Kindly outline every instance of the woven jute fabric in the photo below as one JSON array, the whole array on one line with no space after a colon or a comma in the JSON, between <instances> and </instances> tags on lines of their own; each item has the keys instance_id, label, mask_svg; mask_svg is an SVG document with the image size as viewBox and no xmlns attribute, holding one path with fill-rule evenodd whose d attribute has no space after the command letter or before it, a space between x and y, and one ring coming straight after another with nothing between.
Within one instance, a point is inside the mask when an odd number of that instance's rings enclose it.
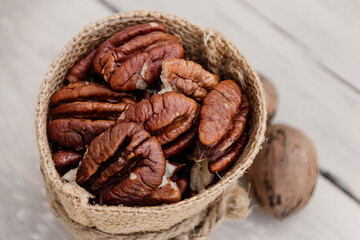
<instances>
[{"instance_id":1,"label":"woven jute fabric","mask_svg":"<svg viewBox=\"0 0 360 240\"><path fill-rule=\"evenodd\" d=\"M254 158L258 152L263 141L266 127L266 114L263 88L256 73L244 55L220 32L210 29L203 29L180 17L164 13L152 11L134 11L112 15L88 25L69 41L52 64L41 85L36 112L36 135L41 161L41 169L47 189L49 201L55 212L61 211L75 224L107 234L127 234L139 232L154 232L172 227L188 219L207 216L204 212L214 206L226 189L234 183L252 163ZM48 120L49 104L51 95L61 87L68 69L85 54L96 47L114 33L128 26L144 23L153 21L161 22L167 26L168 32L180 37L185 51L185 58L199 63L211 72L221 75L223 79L232 79L239 82L250 99L251 105L251 116L249 120L251 131L248 143L243 152L232 168L224 175L218 183L193 197L173 204L144 207L102 206L89 204L90 194L74 182L70 183L61 180L52 160L50 148L46 132L46 128ZM54 207L54 200L58 207Z\"/></svg>"},{"instance_id":2,"label":"woven jute fabric","mask_svg":"<svg viewBox=\"0 0 360 240\"><path fill-rule=\"evenodd\" d=\"M152 232L138 232L130 234L110 234L93 228L87 227L76 222L69 218L62 205L57 198L57 194L53 193L52 187L46 182L46 190L49 197L50 205L56 216L59 217L72 233L76 239L89 240L147 240L180 239L208 239L211 233L224 218L239 221L240 221L247 217L250 212L249 205L250 203L247 192L236 183L233 184L212 203L208 208L192 217L184 220L168 229Z\"/></svg>"}]
</instances>

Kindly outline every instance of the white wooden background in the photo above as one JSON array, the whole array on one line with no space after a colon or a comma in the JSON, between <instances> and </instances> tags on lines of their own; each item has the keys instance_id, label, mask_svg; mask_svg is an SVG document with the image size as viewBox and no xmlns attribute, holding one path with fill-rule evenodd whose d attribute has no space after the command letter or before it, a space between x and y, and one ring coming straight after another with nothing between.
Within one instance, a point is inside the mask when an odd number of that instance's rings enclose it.
<instances>
[{"instance_id":1,"label":"white wooden background","mask_svg":"<svg viewBox=\"0 0 360 240\"><path fill-rule=\"evenodd\" d=\"M203 27L210 27L222 31L243 51L258 71L264 73L275 83L280 95L280 103L275 122L287 123L299 128L308 134L317 147L321 170L317 188L311 203L300 213L281 222L265 215L260 209L255 208L252 214L243 222L225 222L213 234L212 239L360 239L360 81L359 77L360 55L360 0L276 0L272 1L262 0L209 0L148 1L144 0L119 1L113 0L93 1L0 0L0 202L0 239L72 239L71 235L52 214L47 203L39 169L39 158L36 147L34 129L34 113L39 86L50 64L68 40L85 25L115 12L139 9L159 10L179 15Z\"/></svg>"}]
</instances>

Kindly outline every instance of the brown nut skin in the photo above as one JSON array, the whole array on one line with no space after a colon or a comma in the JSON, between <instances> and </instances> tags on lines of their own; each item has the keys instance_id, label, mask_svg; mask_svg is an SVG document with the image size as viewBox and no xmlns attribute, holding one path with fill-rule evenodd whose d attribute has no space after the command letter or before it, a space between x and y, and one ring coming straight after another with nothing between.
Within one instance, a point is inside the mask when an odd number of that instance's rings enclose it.
<instances>
[{"instance_id":1,"label":"brown nut skin","mask_svg":"<svg viewBox=\"0 0 360 240\"><path fill-rule=\"evenodd\" d=\"M178 138L171 142L162 146L166 158L169 158L177 155L181 153L191 146L193 144L194 144L197 137L197 128L192 128L178 137Z\"/></svg>"},{"instance_id":2,"label":"brown nut skin","mask_svg":"<svg viewBox=\"0 0 360 240\"><path fill-rule=\"evenodd\" d=\"M184 50L180 44L172 42L166 42L151 49L146 52L142 52L130 57L122 64L116 69L109 79L109 81L111 88L117 91L128 91L141 90L145 89L150 85L159 77L161 68L161 64L164 59L175 58L182 58L184 54Z\"/></svg>"},{"instance_id":3,"label":"brown nut skin","mask_svg":"<svg viewBox=\"0 0 360 240\"><path fill-rule=\"evenodd\" d=\"M105 42L99 46L94 61L94 67L97 72L104 77L105 81L108 81L113 89L119 91L133 91L139 89L146 89L153 81L159 77L161 69L161 64L163 60L171 58L182 58L184 54L184 50L180 44L181 40L178 37L165 33L166 28L163 24L154 22L125 28L111 37Z\"/></svg>"},{"instance_id":4,"label":"brown nut skin","mask_svg":"<svg viewBox=\"0 0 360 240\"><path fill-rule=\"evenodd\" d=\"M95 119L93 120L100 119L114 120L118 119L122 112L130 106L136 103L136 101L130 98L123 98L120 103L96 102L78 102L66 103L58 106L50 110L51 119L70 118Z\"/></svg>"},{"instance_id":5,"label":"brown nut skin","mask_svg":"<svg viewBox=\"0 0 360 240\"><path fill-rule=\"evenodd\" d=\"M113 53L110 52L105 55L102 60L106 61L100 74L104 77L105 81L110 81L114 73L118 70L118 66L126 62L129 58L133 56L144 52L148 52L149 50L162 44L168 42L180 43L180 39L177 37L166 33L160 32L152 32L145 35L136 37L137 38L132 39L116 49Z\"/></svg>"},{"instance_id":6,"label":"brown nut skin","mask_svg":"<svg viewBox=\"0 0 360 240\"><path fill-rule=\"evenodd\" d=\"M127 27L120 31L112 35L109 39L104 42L97 48L96 55L93 62L94 68L99 74L102 74L102 70L104 66L107 62L106 59L108 55L114 54L114 51L128 41L139 36L147 34L151 32L157 31L164 32L166 31L166 26L160 23L152 22L153 23L140 24L133 26ZM102 58L106 55L105 59Z\"/></svg>"},{"instance_id":7,"label":"brown nut skin","mask_svg":"<svg viewBox=\"0 0 360 240\"><path fill-rule=\"evenodd\" d=\"M95 56L96 52L96 48L88 53L76 63L75 64L67 73L65 77L69 82L74 82L86 80L88 77L90 72L93 68L93 60Z\"/></svg>"},{"instance_id":8,"label":"brown nut skin","mask_svg":"<svg viewBox=\"0 0 360 240\"><path fill-rule=\"evenodd\" d=\"M71 83L63 87L52 95L50 102L52 106L57 106L61 104L79 101L94 101L114 103L121 101L124 98L130 98L136 101L136 99L133 95L129 93L119 92L114 91L110 88L102 84L84 81L79 81L77 82Z\"/></svg>"},{"instance_id":9,"label":"brown nut skin","mask_svg":"<svg viewBox=\"0 0 360 240\"><path fill-rule=\"evenodd\" d=\"M220 173L228 168L235 162L242 152L247 142L247 136L244 132L247 122L248 115L250 111L250 103L246 95L242 93L240 107L238 108L236 113L233 117L229 126L224 135L215 143L207 146L198 141L194 153L194 160L197 161L209 160L209 169L211 173Z\"/></svg>"},{"instance_id":10,"label":"brown nut skin","mask_svg":"<svg viewBox=\"0 0 360 240\"><path fill-rule=\"evenodd\" d=\"M121 180L119 184L118 184L110 190L104 193L100 197L100 204L117 205L121 204L129 206L140 205L144 205L148 204L148 196L154 194L154 191L159 187L162 182L162 178L165 173L165 158L161 149L161 147L155 137L152 137L144 142L134 150L134 154L143 158L134 166L134 167L131 171L130 175ZM160 199L161 194L160 192L157 199Z\"/></svg>"},{"instance_id":11,"label":"brown nut skin","mask_svg":"<svg viewBox=\"0 0 360 240\"><path fill-rule=\"evenodd\" d=\"M53 155L53 159L55 166L61 168L65 167L79 163L83 156L82 154L73 151L63 150L59 150Z\"/></svg>"},{"instance_id":12,"label":"brown nut skin","mask_svg":"<svg viewBox=\"0 0 360 240\"><path fill-rule=\"evenodd\" d=\"M208 93L203 102L203 105L201 109L200 117L199 130L198 130L200 142L205 146L210 145L215 143L224 136L231 123L233 117L236 113L241 103L241 87L235 82L231 80L224 80L214 87L214 89L209 93Z\"/></svg>"},{"instance_id":13,"label":"brown nut skin","mask_svg":"<svg viewBox=\"0 0 360 240\"><path fill-rule=\"evenodd\" d=\"M267 129L266 136L267 141L263 145L262 149L257 156L246 174L246 178L250 185L252 194L260 206L268 213L277 218L282 219L295 213L302 209L309 201L314 191L318 175L318 161L315 148L310 139L297 129L284 125L272 125Z\"/></svg>"},{"instance_id":14,"label":"brown nut skin","mask_svg":"<svg viewBox=\"0 0 360 240\"><path fill-rule=\"evenodd\" d=\"M189 182L190 181L186 178L182 178L178 177L175 175L171 178L172 181L176 183L178 187L181 194L181 196L185 196L184 195L186 192L188 188Z\"/></svg>"},{"instance_id":15,"label":"brown nut skin","mask_svg":"<svg viewBox=\"0 0 360 240\"><path fill-rule=\"evenodd\" d=\"M55 93L53 95L50 102L53 107L50 111L50 119L70 118L101 119L116 120L128 106L137 102L135 96L129 93L119 93L114 91L108 87L101 84L83 81L79 81L63 87Z\"/></svg>"},{"instance_id":16,"label":"brown nut skin","mask_svg":"<svg viewBox=\"0 0 360 240\"><path fill-rule=\"evenodd\" d=\"M129 105L136 103L136 97L129 93L119 93L114 91L108 87L101 84L84 81L78 81L63 87L51 96L50 105L54 107L50 110L50 121L47 129L49 138L53 141L64 147L78 150L84 148L96 136L115 124L115 121Z\"/></svg>"},{"instance_id":17,"label":"brown nut skin","mask_svg":"<svg viewBox=\"0 0 360 240\"><path fill-rule=\"evenodd\" d=\"M246 145L248 139L248 135L247 134L243 134L240 139L239 139L233 144L231 146L221 157L213 161L209 161L209 171L212 173L218 173L222 172L226 170L237 160L239 156L242 152Z\"/></svg>"},{"instance_id":18,"label":"brown nut skin","mask_svg":"<svg viewBox=\"0 0 360 240\"><path fill-rule=\"evenodd\" d=\"M200 65L192 61L187 61L183 59L169 59L162 62L162 70L160 78L166 88L169 83L171 87L175 92L182 93L187 96L193 98L197 101L202 101L210 90L214 88L218 84L220 77L207 71Z\"/></svg>"},{"instance_id":19,"label":"brown nut skin","mask_svg":"<svg viewBox=\"0 0 360 240\"><path fill-rule=\"evenodd\" d=\"M165 177L162 184L155 190L151 193L151 195L142 202L142 205L154 205L167 204L174 203L180 201L182 195L178 185L173 181L169 178Z\"/></svg>"},{"instance_id":20,"label":"brown nut skin","mask_svg":"<svg viewBox=\"0 0 360 240\"><path fill-rule=\"evenodd\" d=\"M265 93L265 98L267 113L267 119L268 123L270 123L276 113L276 112L278 105L278 95L276 87L274 85L268 78L261 74L259 74L260 79L263 85Z\"/></svg>"},{"instance_id":21,"label":"brown nut skin","mask_svg":"<svg viewBox=\"0 0 360 240\"><path fill-rule=\"evenodd\" d=\"M116 123L112 120L97 120L79 119L69 118L67 119L59 119L50 121L47 127L47 133L49 138L53 141L65 147L78 150L83 149L87 145L98 135Z\"/></svg>"},{"instance_id":22,"label":"brown nut skin","mask_svg":"<svg viewBox=\"0 0 360 240\"><path fill-rule=\"evenodd\" d=\"M250 104L248 99L246 95L242 94L241 98L242 100L241 104L233 118L225 134L214 144L206 146L198 142L195 151L194 155L195 157L194 161L201 161L207 159L213 161L219 158L232 144L238 140L243 133L247 122L247 117L249 113L250 109Z\"/></svg>"},{"instance_id":23,"label":"brown nut skin","mask_svg":"<svg viewBox=\"0 0 360 240\"><path fill-rule=\"evenodd\" d=\"M124 111L124 120L126 121L144 124L145 129L153 135L157 137L157 139L162 146L174 140L182 134L184 133L197 123L200 106L192 99L187 97L182 94L172 92L168 92L163 94L155 94L150 97L150 99L144 99L138 103L133 105Z\"/></svg>"},{"instance_id":24,"label":"brown nut skin","mask_svg":"<svg viewBox=\"0 0 360 240\"><path fill-rule=\"evenodd\" d=\"M134 123L127 123L119 122L111 128L109 128L101 134L94 138L85 154L83 159L80 164L77 174L77 183L81 185L85 183L90 177L96 173L100 166L106 162L110 165L118 162L118 160L123 156L119 156L115 153L117 153L120 147L125 148L128 152L125 157L127 162L133 154L129 157L130 153L134 151L134 148L151 136L147 131L145 131L141 125ZM117 171L121 171L126 165L122 165L122 168ZM130 141L126 146L122 146L128 141ZM123 149L120 153L125 151ZM165 165L165 159L164 161L164 167ZM112 160L112 162L108 162Z\"/></svg>"}]
</instances>

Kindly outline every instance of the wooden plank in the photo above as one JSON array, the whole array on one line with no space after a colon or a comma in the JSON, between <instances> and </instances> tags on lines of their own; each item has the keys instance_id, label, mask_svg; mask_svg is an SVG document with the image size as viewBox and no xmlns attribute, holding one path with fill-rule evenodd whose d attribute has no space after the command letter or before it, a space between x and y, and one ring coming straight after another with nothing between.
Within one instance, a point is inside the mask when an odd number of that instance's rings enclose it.
<instances>
[{"instance_id":1,"label":"wooden plank","mask_svg":"<svg viewBox=\"0 0 360 240\"><path fill-rule=\"evenodd\" d=\"M34 112L39 85L51 62L68 40L86 24L109 14L109 9L95 1L59 1L16 1L0 2L0 54L0 79L1 83L0 94L0 110L3 114L0 120L0 153L1 157L0 180L0 239L72 239L71 235L54 217L48 207L39 170L39 161L34 138ZM183 7L186 2L170 4L166 1L155 2L145 1L129 1L123 6L123 10L134 8L151 8L145 5L152 4L153 9L175 11L204 27L208 26L220 29L233 39L247 54L260 70L271 75L279 86L281 97L284 92L290 91L285 97L293 104L299 102L300 96L312 97L315 104L313 111L328 106L318 114L329 114L328 98L323 99L314 97L315 90L306 91L301 84L293 86L285 81L296 74L291 72L297 63L302 67L307 58L301 58L299 62L289 62L290 70L286 64L289 59L276 44L269 46L264 39L257 40L272 32L268 30L264 36L246 28L238 31L241 22L238 18L234 24L231 17L228 24L222 13L229 11L225 8L207 6L207 1L193 2L195 9ZM288 232L280 233L272 232L273 236L265 238L270 239L284 238L288 236L302 237L300 229L304 227L319 228L325 235L329 233L335 236L345 233L356 238L359 233L352 226L358 226L358 207L334 187L321 180L313 202L318 202L314 208L312 203L304 212L311 212L313 218L319 219L311 225L308 218L286 226L296 225L296 235ZM244 222L251 225L244 229L249 229L249 239L259 239L258 223L265 225L263 235L268 231L266 224L272 225L271 220L256 214ZM231 226L225 225L225 229L219 228L212 239L218 239L218 235L240 237L238 225ZM340 86L341 100L336 106L353 101L353 95L348 96ZM300 53L293 49L294 47L277 36L294 57L299 57ZM350 112L349 118L356 116L355 107L344 107L339 114ZM285 118L289 103L282 103L278 118ZM326 81L332 82L331 76L317 84L317 91L321 91ZM322 122L332 129L337 129L336 118L330 127L327 121ZM315 72L315 76L322 77L327 74L310 69L310 73ZM291 93L296 93L294 86L304 93L291 97ZM341 220L332 222L330 218L324 219L326 215L336 217ZM312 128L306 121L305 128L314 129L321 124L317 123ZM238 5L233 2L228 7L237 9ZM287 118L294 119L302 115L288 111L296 115ZM270 66L268 61L273 55L275 60ZM298 108L303 112L310 103ZM359 170L348 168L350 174ZM257 20L250 13L250 20ZM266 53L261 60L261 51ZM281 228L277 223L273 227ZM352 151L348 156L355 156ZM233 235L226 235L228 230ZM309 239L314 238L310 235L306 235ZM355 140L351 136L348 141ZM350 152L354 149L350 144ZM334 84L331 89L339 86ZM346 228L347 232L339 231ZM339 147L344 148L345 143Z\"/></svg>"},{"instance_id":2,"label":"wooden plank","mask_svg":"<svg viewBox=\"0 0 360 240\"><path fill-rule=\"evenodd\" d=\"M223 223L213 233L211 239L217 240L240 239L254 240L263 239L275 239L279 240L298 239L325 239L329 240L336 239L347 239L351 240L360 238L360 208L355 202L351 201L344 195L338 194L338 190L334 188L331 184L322 178L320 178L318 184L315 194L309 205L304 208L301 212L282 221L277 220L266 214L258 207L254 208L252 213L245 221L241 222L228 221Z\"/></svg>"},{"instance_id":3,"label":"wooden plank","mask_svg":"<svg viewBox=\"0 0 360 240\"><path fill-rule=\"evenodd\" d=\"M359 2L353 1L330 0L325 1L321 0L297 0L289 2L285 0L271 2L264 0L253 1L243 0L244 3L260 16L277 28L300 45L304 47L307 52L310 52L310 56L319 66L333 73L340 81L344 81L351 84L357 91L360 95L360 82L358 78L357 66L360 65L360 55L358 54L360 50L360 36L359 32L360 24L360 18L359 16L360 6Z\"/></svg>"},{"instance_id":4,"label":"wooden plank","mask_svg":"<svg viewBox=\"0 0 360 240\"><path fill-rule=\"evenodd\" d=\"M0 208L0 239L72 239L71 234L56 219L50 210L47 202L39 168L39 159L35 139L34 122L37 97L40 84L51 63L69 39L79 31L83 26L100 18L105 17L110 13L104 6L95 1L84 2L80 0L54 1L0 1L0 84L0 110L1 114L0 123L1 136L0 141L0 197L1 201Z\"/></svg>"},{"instance_id":5,"label":"wooden plank","mask_svg":"<svg viewBox=\"0 0 360 240\"><path fill-rule=\"evenodd\" d=\"M280 97L280 102L275 122L282 122L300 128L313 140L317 148L320 161L320 166L335 175L344 182L345 186L359 198L360 194L359 176L360 166L357 161L360 154L360 149L358 145L360 141L360 127L358 123L360 119L360 96L350 88L338 81L332 74L320 67L309 57L312 53L310 49L305 49L283 35L257 14L250 10L243 4L233 0L228 0L225 5L223 1L183 1L179 2L165 1L132 1L126 4L112 0L106 1L124 12L140 7L146 9L164 11L182 16L203 27L208 27L220 30L244 52L255 68L269 76L278 88Z\"/></svg>"}]
</instances>

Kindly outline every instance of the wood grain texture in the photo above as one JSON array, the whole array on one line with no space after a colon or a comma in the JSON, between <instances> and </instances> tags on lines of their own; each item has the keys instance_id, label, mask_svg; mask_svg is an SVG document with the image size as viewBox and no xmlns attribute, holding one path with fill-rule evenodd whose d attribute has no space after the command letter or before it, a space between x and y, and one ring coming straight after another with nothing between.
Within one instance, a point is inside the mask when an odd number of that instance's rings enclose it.
<instances>
[{"instance_id":1,"label":"wood grain texture","mask_svg":"<svg viewBox=\"0 0 360 240\"><path fill-rule=\"evenodd\" d=\"M107 0L112 6L123 11L135 10L139 6L146 9L164 11L182 16L203 27L210 27L221 31L244 52L254 67L272 80L279 91L279 107L273 122L287 123L302 130L312 139L317 149L320 161L320 167L330 172L343 181L345 186L359 198L360 194L359 175L360 167L358 163L360 136L360 125L356 123L360 122L360 94L338 80L333 74L318 66L317 62L311 57L313 53L311 49L304 47L285 35L251 8L250 9L247 2L231 0L223 1L216 0L206 1L191 1L191 8L185 7L187 2L161 1L132 1L125 4L121 1ZM327 41L328 35L320 35L317 41L322 42ZM284 8L279 7L275 12L282 12ZM330 30L331 26L325 24L323 27ZM360 51L360 45L358 45L357 53ZM298 0L294 2L302 2Z\"/></svg>"},{"instance_id":2,"label":"wood grain texture","mask_svg":"<svg viewBox=\"0 0 360 240\"><path fill-rule=\"evenodd\" d=\"M144 0L122 1L106 1L111 5L106 5L98 1L48 1L44 0L28 1L0 1L0 110L2 114L0 121L0 164L0 239L72 239L71 235L53 215L48 206L39 168L39 158L36 147L34 129L35 107L39 86L49 66L66 42L85 25L110 14L116 9L126 11L136 9L159 10L180 15L203 27L211 27L222 31L246 54L256 68L273 80L279 91L280 99L279 111L274 120L288 123L305 131L317 146L321 166L335 175L356 194L360 195L359 176L360 168L356 160L360 154L359 143L360 97L355 91L342 83L332 73L317 65L314 59L320 61L329 68L336 64L340 66L335 72L342 77L357 86L358 82L354 71L360 46L350 41L355 51L350 53L345 42L341 44L341 38L321 20L316 28L302 25L308 22L305 15L293 13L296 18L285 25L288 15L282 9L294 10L291 5L285 7L277 3L272 6L264 1L251 1L251 8L248 2L231 0L227 1L148 1ZM360 209L358 205L332 184L321 177L315 195L309 206L302 212L287 220L280 222L266 216L258 209L242 223L226 223L216 230L211 239L360 239L359 227ZM300 0L294 2L300 13L313 6L320 11L327 9L325 13L321 13L324 18L344 24L348 21L348 31L355 34L354 39L359 38L357 29L360 19L358 15L359 3L355 1L337 2L327 1L306 1L303 6ZM308 47L302 47L273 26L274 22L305 43ZM261 11L271 22L261 16L257 11ZM320 27L325 34L316 33ZM305 35L316 34L314 39ZM277 12L280 16L273 16L272 11ZM344 50L333 49L339 46Z\"/></svg>"},{"instance_id":3,"label":"wood grain texture","mask_svg":"<svg viewBox=\"0 0 360 240\"><path fill-rule=\"evenodd\" d=\"M34 122L38 90L44 76L53 60L69 39L79 31L85 25L100 18L105 17L109 14L108 10L96 1L89 1L84 8L84 1L79 0L73 1L26 1L16 0L12 1L0 1L0 98L0 110L1 114L0 123L0 164L0 239L14 240L19 239L72 239L71 235L54 216L50 210L46 199L45 192L39 167L39 157L36 146Z\"/></svg>"},{"instance_id":4,"label":"wood grain texture","mask_svg":"<svg viewBox=\"0 0 360 240\"><path fill-rule=\"evenodd\" d=\"M356 203L352 201L348 202L348 198L344 195L338 194L338 190L333 188L331 184L322 178L319 178L318 185L314 197L302 211L282 221L275 219L266 214L259 208L255 207L249 217L240 223L229 221L222 223L214 232L211 238L215 240L242 239L252 240L265 239L275 239L279 240L298 239L322 239L333 240L342 239L347 240L358 239L360 236L360 209Z\"/></svg>"},{"instance_id":5,"label":"wood grain texture","mask_svg":"<svg viewBox=\"0 0 360 240\"><path fill-rule=\"evenodd\" d=\"M291 5L285 0L280 0L272 2L264 0L259 0L255 1L243 0L251 8L260 16L277 28L294 41L298 45L309 53L309 57L320 67L332 74L334 78L347 84L360 94L360 83L356 66L360 65L359 45L360 39L360 34L355 34L360 27L360 19L358 15L360 9L360 5L358 1L324 0L315 0L293 1Z\"/></svg>"}]
</instances>

